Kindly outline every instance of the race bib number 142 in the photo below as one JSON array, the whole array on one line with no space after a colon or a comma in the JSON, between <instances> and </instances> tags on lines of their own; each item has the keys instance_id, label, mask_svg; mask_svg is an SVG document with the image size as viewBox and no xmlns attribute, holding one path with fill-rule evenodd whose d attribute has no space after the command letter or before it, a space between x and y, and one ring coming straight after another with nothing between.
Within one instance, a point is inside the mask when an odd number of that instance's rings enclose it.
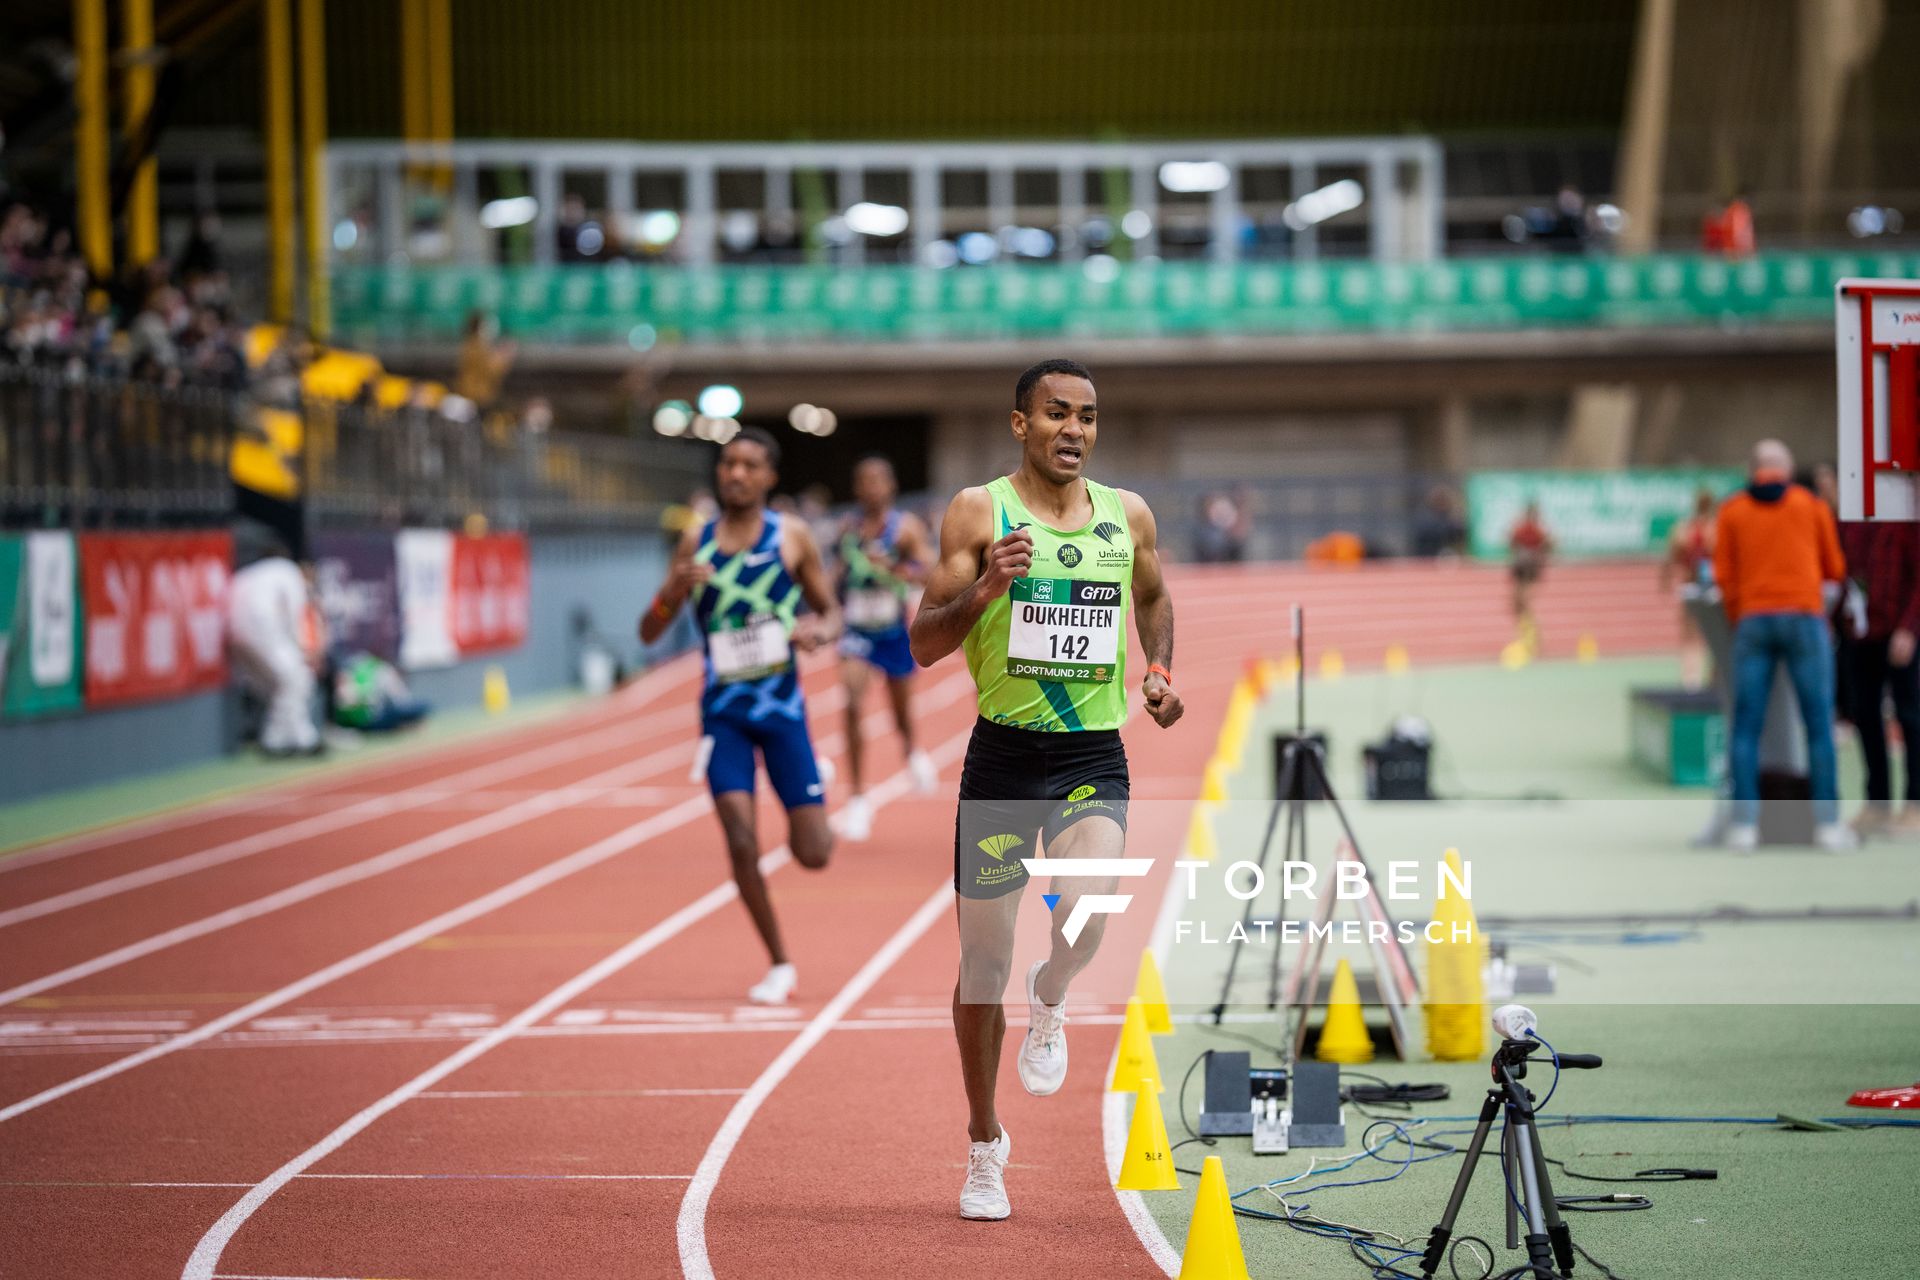
<instances>
[{"instance_id":1,"label":"race bib number 142","mask_svg":"<svg viewBox=\"0 0 1920 1280\"><path fill-rule=\"evenodd\" d=\"M1008 675L1061 682L1108 683L1115 678L1121 626L1121 587L1116 583L1027 577L1013 580L1009 594Z\"/></svg>"}]
</instances>

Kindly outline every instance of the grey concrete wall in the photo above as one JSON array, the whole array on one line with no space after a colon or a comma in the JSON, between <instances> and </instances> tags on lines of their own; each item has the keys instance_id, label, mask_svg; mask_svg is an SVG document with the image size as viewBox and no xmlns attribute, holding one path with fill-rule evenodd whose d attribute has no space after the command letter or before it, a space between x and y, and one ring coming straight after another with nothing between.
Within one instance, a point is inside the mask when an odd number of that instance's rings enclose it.
<instances>
[{"instance_id":1,"label":"grey concrete wall","mask_svg":"<svg viewBox=\"0 0 1920 1280\"><path fill-rule=\"evenodd\" d=\"M637 619L665 574L666 545L662 534L535 535L530 539L531 605L528 641L516 651L483 656L446 669L409 673L414 691L440 707L472 706L480 702L485 668L498 663L515 694L536 694L574 684L578 642L572 626L576 610L585 610L594 627L629 664L641 658L635 632ZM241 722L237 694L223 691L99 712L0 725L0 804L212 760L235 746Z\"/></svg>"}]
</instances>

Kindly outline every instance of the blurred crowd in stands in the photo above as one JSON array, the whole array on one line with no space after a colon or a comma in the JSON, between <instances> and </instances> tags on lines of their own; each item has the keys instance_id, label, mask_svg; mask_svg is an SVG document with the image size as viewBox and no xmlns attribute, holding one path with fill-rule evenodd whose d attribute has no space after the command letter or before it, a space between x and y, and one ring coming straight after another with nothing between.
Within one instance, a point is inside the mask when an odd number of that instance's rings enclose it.
<instances>
[{"instance_id":1,"label":"blurred crowd in stands","mask_svg":"<svg viewBox=\"0 0 1920 1280\"><path fill-rule=\"evenodd\" d=\"M122 377L163 386L197 385L237 391L249 382L243 331L234 318L230 282L221 260L218 218L209 214L199 219L177 262L157 261L96 289L70 231L27 200L0 196L0 364Z\"/></svg>"}]
</instances>

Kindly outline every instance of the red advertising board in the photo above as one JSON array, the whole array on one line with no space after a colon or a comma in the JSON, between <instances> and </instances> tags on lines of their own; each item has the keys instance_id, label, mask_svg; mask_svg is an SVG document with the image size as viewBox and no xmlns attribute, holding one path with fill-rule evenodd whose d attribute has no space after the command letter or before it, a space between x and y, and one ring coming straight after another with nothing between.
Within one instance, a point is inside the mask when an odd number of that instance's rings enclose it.
<instances>
[{"instance_id":1,"label":"red advertising board","mask_svg":"<svg viewBox=\"0 0 1920 1280\"><path fill-rule=\"evenodd\" d=\"M525 640L530 608L530 582L528 544L521 534L497 534L478 537L458 536L453 539L451 598L454 640L461 655L520 646Z\"/></svg>"},{"instance_id":2,"label":"red advertising board","mask_svg":"<svg viewBox=\"0 0 1920 1280\"><path fill-rule=\"evenodd\" d=\"M226 594L232 566L232 537L225 531L196 533L81 534L79 540L86 622L85 702L91 708L173 696L221 685L225 679Z\"/></svg>"}]
</instances>

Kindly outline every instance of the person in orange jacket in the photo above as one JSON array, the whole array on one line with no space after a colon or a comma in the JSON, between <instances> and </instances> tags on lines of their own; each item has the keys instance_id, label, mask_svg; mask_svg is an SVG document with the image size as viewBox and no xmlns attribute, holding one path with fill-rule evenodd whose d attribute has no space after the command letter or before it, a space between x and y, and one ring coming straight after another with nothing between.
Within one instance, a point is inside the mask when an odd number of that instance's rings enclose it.
<instances>
[{"instance_id":1,"label":"person in orange jacket","mask_svg":"<svg viewBox=\"0 0 1920 1280\"><path fill-rule=\"evenodd\" d=\"M1785 444L1768 438L1752 447L1749 486L1723 503L1716 521L1713 554L1715 574L1734 633L1731 679L1734 701L1728 764L1733 788L1733 819L1725 837L1728 848L1746 852L1757 846L1759 807L1759 747L1777 664L1784 664L1795 693L1807 737L1817 844L1831 851L1855 847L1856 834L1839 820L1837 770L1832 725L1835 704L1834 665L1825 607L1831 583L1836 591L1846 572L1833 513L1814 493L1792 483L1793 459Z\"/></svg>"}]
</instances>

